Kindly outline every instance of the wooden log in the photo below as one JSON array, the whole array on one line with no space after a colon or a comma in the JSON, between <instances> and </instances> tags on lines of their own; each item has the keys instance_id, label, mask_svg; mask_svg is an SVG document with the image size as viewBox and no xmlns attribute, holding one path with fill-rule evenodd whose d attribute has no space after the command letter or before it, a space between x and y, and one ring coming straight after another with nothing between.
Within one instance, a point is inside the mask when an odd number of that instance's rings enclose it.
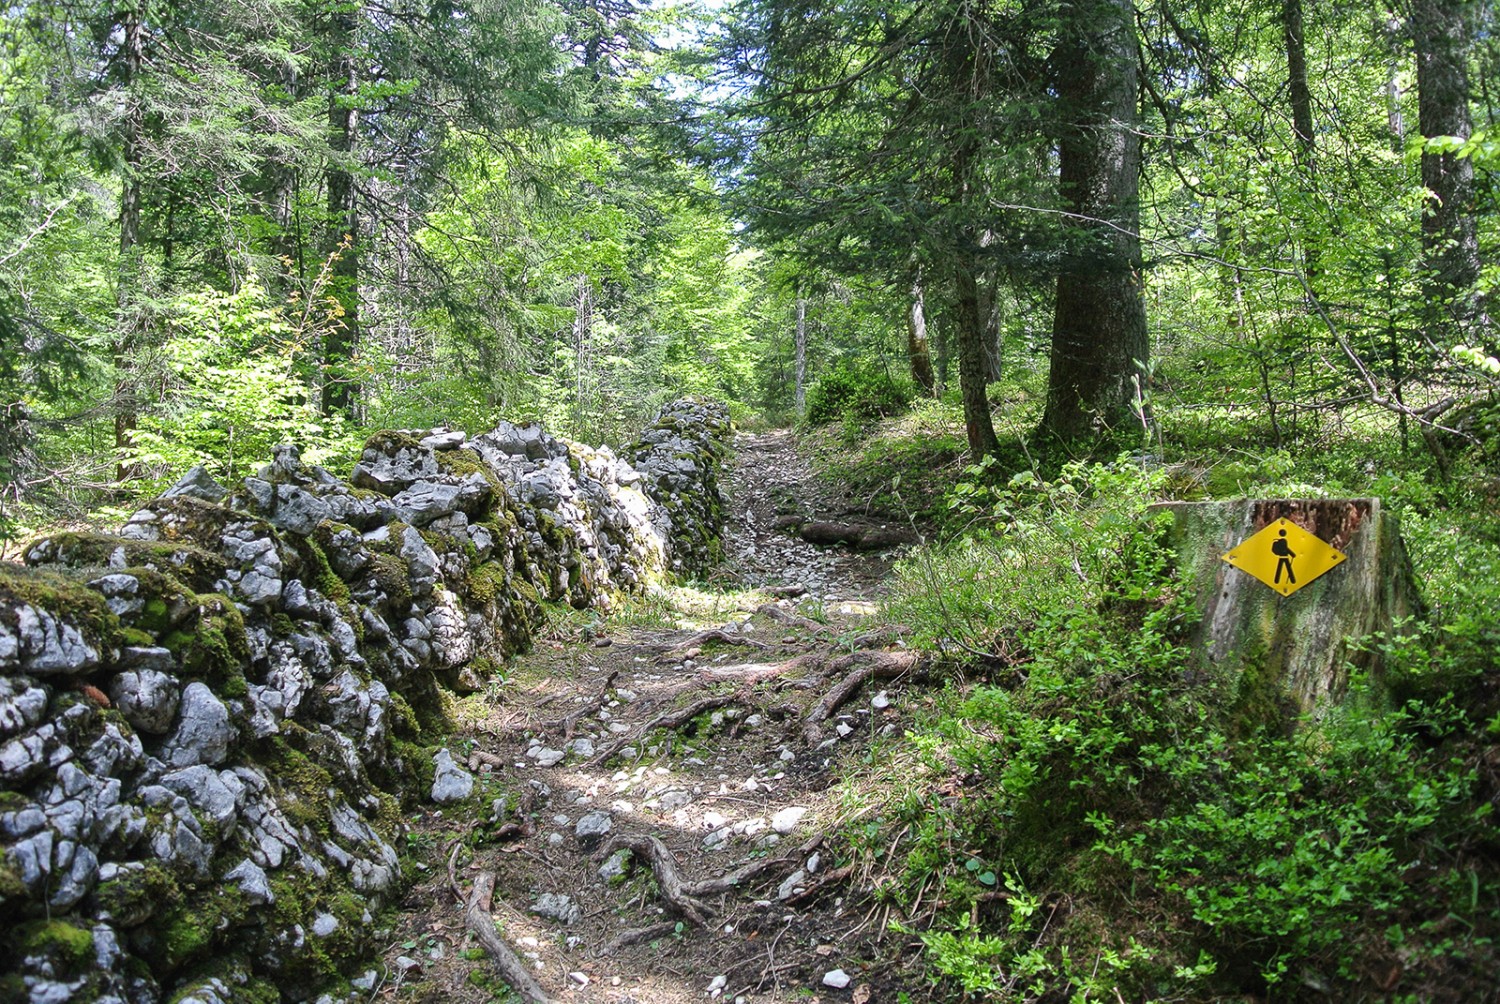
<instances>
[{"instance_id":1,"label":"wooden log","mask_svg":"<svg viewBox=\"0 0 1500 1004\"><path fill-rule=\"evenodd\" d=\"M1169 538L1178 567L1195 590L1200 619L1193 642L1198 671L1217 682L1230 685L1241 695L1280 696L1294 713L1313 713L1346 699L1352 668L1366 672L1378 693L1381 667L1378 653L1353 643L1421 612L1422 605L1395 515L1384 510L1378 498L1337 500L1240 500L1196 503L1170 502L1152 508L1174 516ZM1277 543L1283 519L1306 531L1345 555L1323 561L1324 572L1301 557L1289 557L1283 570L1278 556L1291 549ZM1222 559L1230 553L1269 563L1275 570L1276 582L1265 582ZM1296 589L1284 596L1294 559L1304 563ZM1267 527L1272 530L1243 552L1235 549Z\"/></svg>"}]
</instances>

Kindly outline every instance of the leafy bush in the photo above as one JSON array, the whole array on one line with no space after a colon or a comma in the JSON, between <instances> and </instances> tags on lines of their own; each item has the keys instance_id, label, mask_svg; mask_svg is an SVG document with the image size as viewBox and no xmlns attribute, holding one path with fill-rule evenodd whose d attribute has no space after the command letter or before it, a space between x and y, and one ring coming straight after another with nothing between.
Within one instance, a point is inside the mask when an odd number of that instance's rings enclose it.
<instances>
[{"instance_id":1,"label":"leafy bush","mask_svg":"<svg viewBox=\"0 0 1500 1004\"><path fill-rule=\"evenodd\" d=\"M182 295L165 308L168 337L162 349L165 377L164 399L159 408L143 414L123 459L143 472L156 489L163 488L194 464L204 463L216 477L234 481L269 461L273 446L286 441L300 445L307 463L325 463L355 451L356 437L337 416L321 416L304 371L313 365L308 346L313 332L295 327L253 277L232 294L209 289Z\"/></svg>"},{"instance_id":2,"label":"leafy bush","mask_svg":"<svg viewBox=\"0 0 1500 1004\"><path fill-rule=\"evenodd\" d=\"M908 381L891 376L883 367L871 364L842 360L829 369L807 391L807 422L816 425L842 419L861 421L898 414L908 408L915 392Z\"/></svg>"}]
</instances>

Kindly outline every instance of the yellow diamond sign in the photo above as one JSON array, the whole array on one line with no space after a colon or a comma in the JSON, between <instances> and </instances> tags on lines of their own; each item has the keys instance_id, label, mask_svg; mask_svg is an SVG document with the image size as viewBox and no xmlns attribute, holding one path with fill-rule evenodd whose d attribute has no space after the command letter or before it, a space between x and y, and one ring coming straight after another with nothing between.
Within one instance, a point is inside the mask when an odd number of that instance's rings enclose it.
<instances>
[{"instance_id":1,"label":"yellow diamond sign","mask_svg":"<svg viewBox=\"0 0 1500 1004\"><path fill-rule=\"evenodd\" d=\"M1343 562L1347 556L1289 520L1281 517L1224 554L1221 559L1253 576L1283 595L1288 596Z\"/></svg>"}]
</instances>

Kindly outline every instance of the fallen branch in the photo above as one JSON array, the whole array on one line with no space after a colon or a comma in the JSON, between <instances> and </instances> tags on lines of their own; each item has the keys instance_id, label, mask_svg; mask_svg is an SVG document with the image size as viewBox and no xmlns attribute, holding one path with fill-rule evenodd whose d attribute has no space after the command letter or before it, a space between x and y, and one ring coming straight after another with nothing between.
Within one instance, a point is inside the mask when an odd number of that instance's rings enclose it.
<instances>
[{"instance_id":1,"label":"fallen branch","mask_svg":"<svg viewBox=\"0 0 1500 1004\"><path fill-rule=\"evenodd\" d=\"M682 915L702 928L707 926L706 914L711 912L707 906L696 899L682 880L675 857L659 838L647 834L620 835L611 838L597 856L606 859L618 850L627 849L636 857L647 861L650 865L663 898Z\"/></svg>"},{"instance_id":2,"label":"fallen branch","mask_svg":"<svg viewBox=\"0 0 1500 1004\"><path fill-rule=\"evenodd\" d=\"M502 977L513 990L532 1004L555 1004L553 998L549 997L535 981L526 965L498 934L490 910L496 876L491 872L484 872L477 876L465 906L464 915L465 926L485 951Z\"/></svg>"},{"instance_id":3,"label":"fallen branch","mask_svg":"<svg viewBox=\"0 0 1500 1004\"><path fill-rule=\"evenodd\" d=\"M600 766L622 749L658 728L677 728L704 712L740 702L740 698L734 694L707 697L679 710L666 712L650 720L635 730L624 734L589 761L589 766Z\"/></svg>"},{"instance_id":4,"label":"fallen branch","mask_svg":"<svg viewBox=\"0 0 1500 1004\"><path fill-rule=\"evenodd\" d=\"M894 679L913 671L920 665L921 657L916 651L898 652L857 652L834 661L828 668L832 673L852 666L856 667L831 688L804 717L803 724L804 737L810 743L816 742L820 736L818 727L854 695L864 683L871 679Z\"/></svg>"}]
</instances>

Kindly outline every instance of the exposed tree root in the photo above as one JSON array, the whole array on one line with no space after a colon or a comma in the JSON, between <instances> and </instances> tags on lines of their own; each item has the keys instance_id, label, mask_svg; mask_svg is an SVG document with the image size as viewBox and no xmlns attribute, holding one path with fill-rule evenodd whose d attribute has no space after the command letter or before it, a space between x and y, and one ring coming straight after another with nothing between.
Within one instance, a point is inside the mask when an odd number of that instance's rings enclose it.
<instances>
[{"instance_id":1,"label":"exposed tree root","mask_svg":"<svg viewBox=\"0 0 1500 1004\"><path fill-rule=\"evenodd\" d=\"M483 948L502 977L516 993L532 1004L555 1004L553 998L549 997L535 981L526 965L498 934L490 911L496 876L491 872L484 872L477 876L465 905L464 916L465 926Z\"/></svg>"},{"instance_id":2,"label":"exposed tree root","mask_svg":"<svg viewBox=\"0 0 1500 1004\"><path fill-rule=\"evenodd\" d=\"M678 921L667 921L643 927L626 930L607 943L598 953L598 957L606 957L623 948L643 942L649 941L675 933Z\"/></svg>"},{"instance_id":3,"label":"exposed tree root","mask_svg":"<svg viewBox=\"0 0 1500 1004\"><path fill-rule=\"evenodd\" d=\"M755 613L791 627L815 633L826 633L828 629L827 625L822 624L786 610L774 603L767 603L757 607Z\"/></svg>"},{"instance_id":4,"label":"exposed tree root","mask_svg":"<svg viewBox=\"0 0 1500 1004\"><path fill-rule=\"evenodd\" d=\"M699 678L707 682L733 681L753 685L805 669L814 675L821 669L824 656L819 653L807 653L782 662L773 664L745 663L726 666L706 667L700 671Z\"/></svg>"},{"instance_id":5,"label":"exposed tree root","mask_svg":"<svg viewBox=\"0 0 1500 1004\"><path fill-rule=\"evenodd\" d=\"M744 646L762 650L769 648L769 645L747 637L737 632L731 632L721 629L708 629L697 633L671 646L666 652L666 657L700 647L708 642L718 642L725 645Z\"/></svg>"},{"instance_id":6,"label":"exposed tree root","mask_svg":"<svg viewBox=\"0 0 1500 1004\"><path fill-rule=\"evenodd\" d=\"M678 710L666 712L650 720L636 729L621 736L591 760L588 766L599 766L618 753L621 749L658 728L677 728L704 712L737 703L743 703L738 694L726 694L707 697Z\"/></svg>"},{"instance_id":7,"label":"exposed tree root","mask_svg":"<svg viewBox=\"0 0 1500 1004\"><path fill-rule=\"evenodd\" d=\"M645 834L623 834L612 837L597 855L606 859L620 849L629 849L635 857L649 862L662 895L673 908L700 927L707 926L706 915L712 912L706 905L698 901L682 880L675 857L659 838Z\"/></svg>"},{"instance_id":8,"label":"exposed tree root","mask_svg":"<svg viewBox=\"0 0 1500 1004\"><path fill-rule=\"evenodd\" d=\"M794 906L812 899L819 895L828 887L843 881L856 871L856 865L850 864L827 871L820 876L817 881L789 897L784 901L785 905Z\"/></svg>"},{"instance_id":9,"label":"exposed tree root","mask_svg":"<svg viewBox=\"0 0 1500 1004\"><path fill-rule=\"evenodd\" d=\"M862 651L835 660L828 667L832 673L854 667L819 700L803 718L803 737L810 743L816 743L820 736L819 726L853 696L865 682L871 679L893 679L918 669L922 658L918 652L874 652Z\"/></svg>"}]
</instances>

